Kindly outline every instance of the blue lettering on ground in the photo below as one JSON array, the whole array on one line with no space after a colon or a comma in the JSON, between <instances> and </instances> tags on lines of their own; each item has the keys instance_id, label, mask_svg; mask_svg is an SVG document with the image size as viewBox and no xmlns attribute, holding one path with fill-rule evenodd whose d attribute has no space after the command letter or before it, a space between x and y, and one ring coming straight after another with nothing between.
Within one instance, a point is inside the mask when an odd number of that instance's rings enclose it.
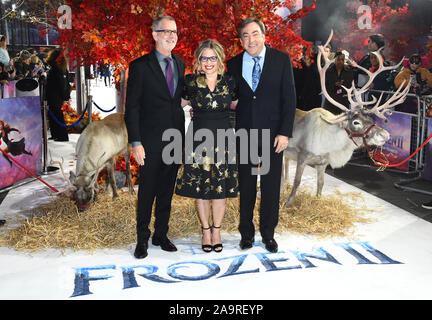
<instances>
[{"instance_id":1,"label":"blue lettering on ground","mask_svg":"<svg viewBox=\"0 0 432 320\"><path fill-rule=\"evenodd\" d=\"M167 272L171 277L176 279L193 281L204 280L209 278L219 273L221 268L216 264L206 261L183 261L185 262L180 262L172 264L167 268ZM177 270L183 268L189 268L188 264L195 264L202 265L206 267L208 272L205 274L197 276L187 276L177 273Z\"/></svg>"},{"instance_id":2,"label":"blue lettering on ground","mask_svg":"<svg viewBox=\"0 0 432 320\"><path fill-rule=\"evenodd\" d=\"M233 259L227 271L222 275L217 278L241 274L252 273L254 273L259 272L259 268L253 269L254 270L249 270L237 272L240 267L248 256L247 254L243 254L245 255L241 255L232 257L226 257L215 259L218 261Z\"/></svg>"},{"instance_id":3,"label":"blue lettering on ground","mask_svg":"<svg viewBox=\"0 0 432 320\"><path fill-rule=\"evenodd\" d=\"M108 275L104 275L89 277L89 271L99 270L112 269L116 269L116 265L107 265L105 266L88 267L80 268L75 268L75 279L74 283L75 283L74 291L72 297L91 294L89 287L90 281L105 280L113 277Z\"/></svg>"},{"instance_id":4,"label":"blue lettering on ground","mask_svg":"<svg viewBox=\"0 0 432 320\"><path fill-rule=\"evenodd\" d=\"M213 262L207 261L183 261L174 263L168 266L166 270L167 277L156 274L161 271L159 267L154 265L142 265L124 266L118 267L112 264L99 266L75 268L74 290L71 297L83 296L93 294L90 290L91 281L107 280L114 277L114 274L91 275L90 273L105 270L121 270L123 279L123 289L128 289L140 287L137 281L136 274L145 279L154 282L168 284L176 283L186 281L197 281L206 280L214 277L218 279L230 276L259 273L260 267L243 270L240 269L246 259L255 258L251 262L260 263L264 268L265 272L274 271L278 271L317 267L309 259L314 259L339 265L342 265L335 257L322 247L312 248L317 253L309 253L292 250L288 252L301 264L285 265L281 264L290 260L285 254L289 254L283 250L276 253L262 252L217 258ZM401 262L394 260L369 244L369 242L348 242L335 244L357 260L357 264L362 265L392 265L404 264ZM216 262L231 261L226 271L222 274L216 277L221 271L221 266ZM377 259L379 263L371 260L354 248L356 246L361 248L367 253ZM180 270L186 270L190 273L186 274ZM202 269L204 266L204 272L196 268ZM198 254L192 251L191 254Z\"/></svg>"},{"instance_id":5,"label":"blue lettering on ground","mask_svg":"<svg viewBox=\"0 0 432 320\"><path fill-rule=\"evenodd\" d=\"M315 248L313 249L317 251L322 255L311 254L309 253L305 253L293 250L290 250L294 255L304 266L306 268L317 267L309 261L306 257L311 258L317 259L321 260L335 263L340 265L340 264L331 254L326 251L321 247L319 248Z\"/></svg>"}]
</instances>

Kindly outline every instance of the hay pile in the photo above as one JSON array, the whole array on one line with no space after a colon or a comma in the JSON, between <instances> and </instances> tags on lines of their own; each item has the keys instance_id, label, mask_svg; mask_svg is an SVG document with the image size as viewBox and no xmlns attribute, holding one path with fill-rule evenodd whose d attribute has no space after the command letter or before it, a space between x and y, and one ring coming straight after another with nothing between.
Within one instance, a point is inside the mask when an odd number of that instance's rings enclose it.
<instances>
[{"instance_id":1,"label":"hay pile","mask_svg":"<svg viewBox=\"0 0 432 320\"><path fill-rule=\"evenodd\" d=\"M100 194L97 201L91 208L84 212L78 213L75 205L70 199L62 197L32 210L32 218L26 219L17 229L7 229L0 237L0 246L6 246L18 250L34 252L46 248L82 250L92 252L98 249L111 248L122 248L136 243L136 196L130 195L126 192L119 192L119 198L114 202L108 194ZM294 208L287 208L282 205L287 198L290 190L287 190L281 197L281 206L277 233L288 232L311 235L321 238L326 238L338 236L353 236L356 223L369 223L371 219L365 218L365 214L371 211L366 208L355 208L347 203L359 200L360 194L340 194L318 198L306 191L298 191ZM175 195L173 198L171 216L168 236L173 239L200 234L201 230L199 220L196 213L195 200L181 197ZM238 234L239 214L239 202L237 198L227 200L226 214L222 226L224 232ZM259 230L258 199L254 217L256 229ZM153 229L153 217L150 228Z\"/></svg>"}]
</instances>

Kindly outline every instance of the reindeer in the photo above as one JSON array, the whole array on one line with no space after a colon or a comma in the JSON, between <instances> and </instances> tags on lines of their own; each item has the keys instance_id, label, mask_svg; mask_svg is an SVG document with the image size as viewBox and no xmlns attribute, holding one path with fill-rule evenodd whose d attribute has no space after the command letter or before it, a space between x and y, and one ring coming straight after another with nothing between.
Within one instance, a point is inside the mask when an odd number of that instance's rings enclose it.
<instances>
[{"instance_id":1,"label":"reindeer","mask_svg":"<svg viewBox=\"0 0 432 320\"><path fill-rule=\"evenodd\" d=\"M384 67L380 51L373 53L379 58L379 68L373 73L359 66L354 61L348 61L369 75L369 80L359 89L355 88L354 81L350 88L342 86L347 93L350 104L350 109L334 100L327 92L325 84L325 74L328 68L334 61L325 56L324 49L329 43L333 35L332 30L326 44L318 47L319 51L317 62L323 94L331 103L343 111L342 115L336 116L322 108L316 108L306 112L297 109L295 115L293 135L289 142L288 148L284 152L284 164L281 190L284 190L287 180L288 160L297 160L297 166L291 194L284 204L289 207L293 204L297 189L300 184L305 165L315 166L317 173L317 196L321 195L324 182L325 169L329 165L333 168L339 168L345 165L351 157L354 150L363 146L381 146L391 137L387 131L375 125L371 115L375 115L387 121L386 115L391 115L390 109L404 101L409 89L409 85L401 92L402 85L384 104L380 105L383 95L382 93L378 100L374 96L372 100L367 102L362 100L362 94L368 90L375 77L381 72L399 67L403 60L396 66ZM326 63L322 67L321 60L323 56ZM370 109L365 106L376 104Z\"/></svg>"},{"instance_id":2,"label":"reindeer","mask_svg":"<svg viewBox=\"0 0 432 320\"><path fill-rule=\"evenodd\" d=\"M108 116L100 121L95 121L88 125L86 129L81 133L76 146L76 155L77 159L75 172L71 171L68 179L65 174L61 163L56 161L60 166L63 175L69 185L63 192L72 191L72 196L76 203L79 210L82 211L90 206L91 202L95 200L96 188L96 182L99 172L106 166L108 171L107 188L111 188L113 195L113 200L118 197L117 188L114 173L116 158L124 153L127 172L127 181L129 193L133 194L135 193L132 187L130 167L131 147L128 143L127 132L124 120L124 114L116 113Z\"/></svg>"}]
</instances>

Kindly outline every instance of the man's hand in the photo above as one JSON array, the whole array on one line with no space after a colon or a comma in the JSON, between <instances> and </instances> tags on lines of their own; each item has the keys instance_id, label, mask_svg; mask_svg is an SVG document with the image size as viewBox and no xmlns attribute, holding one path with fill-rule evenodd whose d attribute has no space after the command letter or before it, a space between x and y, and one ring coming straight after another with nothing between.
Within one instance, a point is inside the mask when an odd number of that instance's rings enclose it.
<instances>
[{"instance_id":1,"label":"man's hand","mask_svg":"<svg viewBox=\"0 0 432 320\"><path fill-rule=\"evenodd\" d=\"M140 166L142 166L144 165L145 153L144 149L142 145L137 145L139 146L132 147L132 153L134 157L134 158Z\"/></svg>"},{"instance_id":2,"label":"man's hand","mask_svg":"<svg viewBox=\"0 0 432 320\"><path fill-rule=\"evenodd\" d=\"M287 148L289 140L287 136L279 135L278 134L275 138L274 145L276 148L275 152L278 153L279 153L285 149Z\"/></svg>"}]
</instances>

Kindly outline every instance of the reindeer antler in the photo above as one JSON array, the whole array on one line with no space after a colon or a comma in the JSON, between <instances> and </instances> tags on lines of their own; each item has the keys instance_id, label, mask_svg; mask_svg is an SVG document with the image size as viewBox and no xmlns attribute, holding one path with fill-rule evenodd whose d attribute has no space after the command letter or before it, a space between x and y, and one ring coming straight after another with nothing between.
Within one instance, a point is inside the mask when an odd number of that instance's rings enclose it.
<instances>
[{"instance_id":1,"label":"reindeer antler","mask_svg":"<svg viewBox=\"0 0 432 320\"><path fill-rule=\"evenodd\" d=\"M327 70L332 63L334 63L335 59L330 60L329 58L325 56L324 51L324 47L326 47L330 42L333 35L333 30L332 28L328 39L324 46L321 45L317 47L319 51L317 59L317 66L319 71L321 87L323 93L326 99L335 106L342 110L342 111L347 112L350 110L342 104L333 99L328 93L327 90L325 83L325 75ZM321 65L321 58L324 57L325 63L323 68Z\"/></svg>"},{"instance_id":2,"label":"reindeer antler","mask_svg":"<svg viewBox=\"0 0 432 320\"><path fill-rule=\"evenodd\" d=\"M383 105L379 105L381 101L383 94L382 92L375 106L371 109L370 110L366 110L367 113L372 113L382 119L386 119L385 115L391 115L391 111L388 109L390 109L399 104L405 101L406 97L410 88L411 79L410 79L407 86L401 91L406 81L404 80L401 85L394 93Z\"/></svg>"},{"instance_id":3,"label":"reindeer antler","mask_svg":"<svg viewBox=\"0 0 432 320\"><path fill-rule=\"evenodd\" d=\"M61 172L64 178L68 184L68 187L62 191L57 192L56 194L58 195L66 192L70 190L75 188L65 173L63 167L64 159L62 156L62 160L61 162L57 160L55 161L53 161L51 152L49 152L50 156L50 164L58 164L61 170Z\"/></svg>"},{"instance_id":4,"label":"reindeer antler","mask_svg":"<svg viewBox=\"0 0 432 320\"><path fill-rule=\"evenodd\" d=\"M403 63L404 57L397 65L391 66L384 66L384 60L381 54L382 47L381 49L371 53L377 56L379 63L378 69L374 72L372 72L360 66L354 61L348 58L348 62L353 66L365 72L369 77L368 81L359 89L356 89L353 80L351 87L348 88L342 85L342 87L347 93L348 99L350 103L350 109L333 99L328 93L325 84L325 74L330 64L334 62L336 59L329 60L324 54L324 47L328 45L333 35L333 30L331 30L330 35L324 46L318 46L319 52L317 59L317 65L319 72L322 91L326 99L331 103L346 113L351 110L361 109L368 113L375 113L379 118L386 119L385 115L391 114L389 109L403 102L404 101L409 90L409 83L402 92L405 82L397 90L384 104L380 106L383 95L382 93L377 102L376 97L372 96L372 101L363 101L362 96L370 87L377 75L384 71L397 69ZM347 114L338 117L330 121L325 119L328 122L334 124L341 122L347 119ZM371 110L364 109L364 106L372 105L376 104ZM321 65L321 59L324 55L325 63L323 68Z\"/></svg>"},{"instance_id":5,"label":"reindeer antler","mask_svg":"<svg viewBox=\"0 0 432 320\"><path fill-rule=\"evenodd\" d=\"M403 57L401 61L396 65L392 66L384 66L384 60L381 54L381 52L383 48L380 48L380 49L376 51L371 53L378 57L379 65L378 69L373 72L370 71L363 67L358 65L354 60L348 59L348 62L353 66L365 72L369 77L368 81L358 90L357 91L361 94L367 91L375 78L377 75L384 71L393 70L399 67L402 63L405 57Z\"/></svg>"}]
</instances>

